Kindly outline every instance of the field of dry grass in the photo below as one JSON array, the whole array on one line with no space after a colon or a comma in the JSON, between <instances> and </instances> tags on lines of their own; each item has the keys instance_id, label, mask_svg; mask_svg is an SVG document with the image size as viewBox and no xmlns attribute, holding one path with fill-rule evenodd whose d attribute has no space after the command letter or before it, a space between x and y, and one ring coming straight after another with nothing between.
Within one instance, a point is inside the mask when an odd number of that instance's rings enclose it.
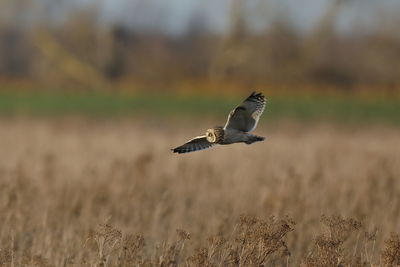
<instances>
[{"instance_id":1,"label":"field of dry grass","mask_svg":"<svg viewBox=\"0 0 400 267\"><path fill-rule=\"evenodd\" d=\"M350 266L393 265L400 264L400 242L398 234L400 227L400 129L382 126L344 127L336 125L281 123L259 127L258 134L267 136L267 141L250 146L239 144L186 155L172 154L169 150L209 126L206 121L196 124L185 121L171 123L139 120L89 121L70 119L54 120L2 119L0 125L0 266L288 266Z\"/></svg>"}]
</instances>

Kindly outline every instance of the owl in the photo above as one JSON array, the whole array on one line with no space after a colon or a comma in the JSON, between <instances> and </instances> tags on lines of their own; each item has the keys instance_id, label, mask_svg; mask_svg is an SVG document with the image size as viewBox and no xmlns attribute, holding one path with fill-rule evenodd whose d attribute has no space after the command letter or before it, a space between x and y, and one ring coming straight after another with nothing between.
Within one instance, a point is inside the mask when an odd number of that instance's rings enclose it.
<instances>
[{"instance_id":1,"label":"owl","mask_svg":"<svg viewBox=\"0 0 400 267\"><path fill-rule=\"evenodd\" d=\"M238 143L252 144L252 143L264 140L266 138L248 133L255 129L258 123L259 119L265 108L266 104L266 97L261 93L253 92L250 96L245 99L240 105L230 112L228 119L224 127L216 127L208 129L204 135L196 137L184 144L171 150L175 153L185 153L208 149L218 144L223 145Z\"/></svg>"}]
</instances>

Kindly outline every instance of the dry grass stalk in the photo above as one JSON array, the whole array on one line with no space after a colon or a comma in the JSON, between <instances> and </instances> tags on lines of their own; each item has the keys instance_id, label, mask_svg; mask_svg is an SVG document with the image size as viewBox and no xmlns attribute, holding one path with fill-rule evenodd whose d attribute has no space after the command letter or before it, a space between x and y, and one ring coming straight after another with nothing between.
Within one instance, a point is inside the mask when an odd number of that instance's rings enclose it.
<instances>
[{"instance_id":1,"label":"dry grass stalk","mask_svg":"<svg viewBox=\"0 0 400 267\"><path fill-rule=\"evenodd\" d=\"M399 266L400 264L400 239L399 234L393 233L391 233L390 238L385 241L385 245L381 255L381 260L383 265L386 266Z\"/></svg>"},{"instance_id":2,"label":"dry grass stalk","mask_svg":"<svg viewBox=\"0 0 400 267\"><path fill-rule=\"evenodd\" d=\"M251 216L242 215L233 236L227 240L220 236L216 236L209 238L209 247L198 249L195 255L189 258L190 266L265 266L271 259L274 254L279 253L279 256L286 257L291 255L284 239L288 233L294 230L294 221L288 218L281 220L277 220L271 216L268 220L264 220Z\"/></svg>"}]
</instances>

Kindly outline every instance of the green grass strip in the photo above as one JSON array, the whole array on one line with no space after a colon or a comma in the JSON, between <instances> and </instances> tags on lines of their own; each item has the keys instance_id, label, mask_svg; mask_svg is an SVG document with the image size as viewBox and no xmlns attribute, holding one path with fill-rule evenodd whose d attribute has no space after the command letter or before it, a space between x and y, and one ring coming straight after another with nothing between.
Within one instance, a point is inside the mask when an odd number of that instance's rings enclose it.
<instances>
[{"instance_id":1,"label":"green grass strip","mask_svg":"<svg viewBox=\"0 0 400 267\"><path fill-rule=\"evenodd\" d=\"M0 116L16 115L47 116L81 115L86 116L129 116L139 114L191 116L227 116L228 112L240 102L242 98L223 98L150 94L132 95L101 93L74 93L22 92L0 92ZM394 124L400 124L400 100L396 99L377 100L340 97L331 98L317 97L278 97L270 96L268 100L267 112L263 118L270 119L289 118L307 120L322 120L327 119L348 122L369 122L376 121Z\"/></svg>"}]
</instances>

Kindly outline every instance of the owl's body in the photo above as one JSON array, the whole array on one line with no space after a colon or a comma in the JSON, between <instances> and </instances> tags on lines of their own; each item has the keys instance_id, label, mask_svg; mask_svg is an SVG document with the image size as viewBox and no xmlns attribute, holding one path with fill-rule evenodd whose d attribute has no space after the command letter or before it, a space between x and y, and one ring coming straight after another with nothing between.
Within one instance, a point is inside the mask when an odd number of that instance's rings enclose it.
<instances>
[{"instance_id":1,"label":"owl's body","mask_svg":"<svg viewBox=\"0 0 400 267\"><path fill-rule=\"evenodd\" d=\"M249 133L234 129L227 128L227 129L220 127L217 127L207 130L206 135L207 140L211 143L215 143L217 144L224 145L236 143L240 143L242 142L248 144L259 141L263 141L264 139L263 137L257 136ZM216 140L214 142L212 137L208 137L208 135L213 135L213 134L217 136Z\"/></svg>"},{"instance_id":2,"label":"owl's body","mask_svg":"<svg viewBox=\"0 0 400 267\"><path fill-rule=\"evenodd\" d=\"M258 123L259 119L265 108L266 100L264 96L260 93L256 94L254 91L248 98L231 112L230 113L227 121L225 127L215 127L207 130L205 135L194 138L183 145L173 149L173 152L178 153L186 153L210 148L216 144L224 145L236 143L241 143L251 144L258 141L262 141L266 138L248 133L255 129Z\"/></svg>"}]
</instances>

